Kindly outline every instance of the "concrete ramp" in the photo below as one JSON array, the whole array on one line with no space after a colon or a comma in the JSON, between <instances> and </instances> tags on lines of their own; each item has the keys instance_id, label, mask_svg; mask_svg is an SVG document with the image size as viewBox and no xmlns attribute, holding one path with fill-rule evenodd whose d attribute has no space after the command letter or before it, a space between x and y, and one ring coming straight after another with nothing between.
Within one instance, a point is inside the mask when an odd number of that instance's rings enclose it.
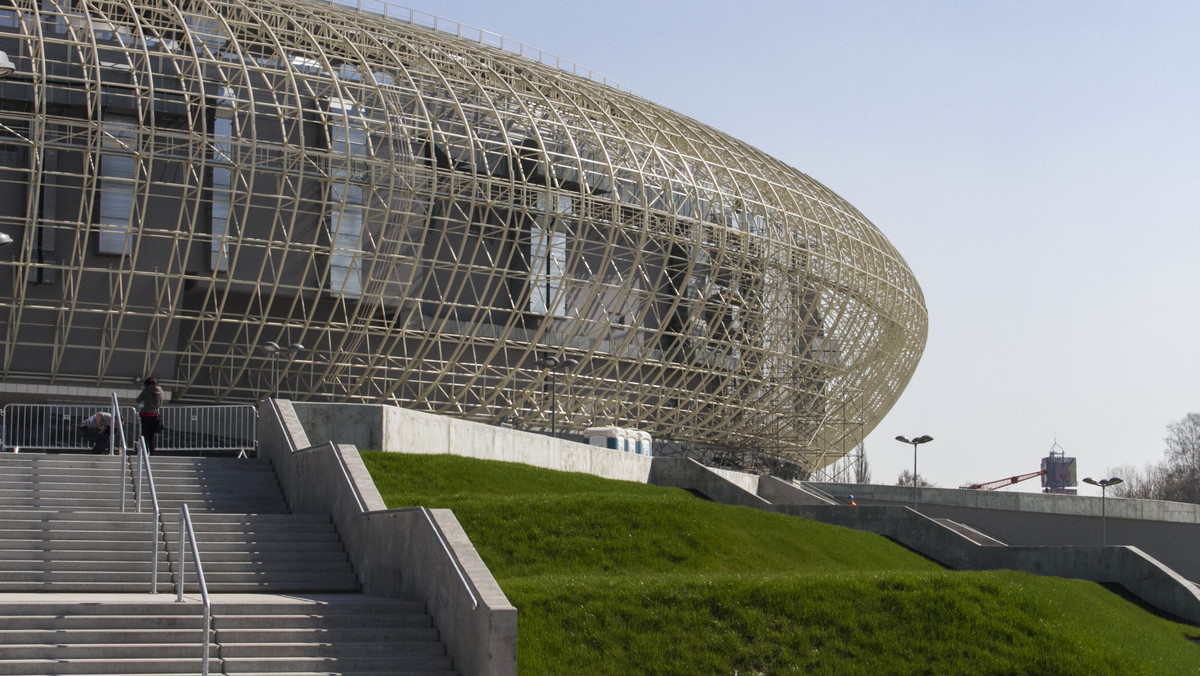
<instances>
[{"instance_id":1,"label":"concrete ramp","mask_svg":"<svg viewBox=\"0 0 1200 676\"><path fill-rule=\"evenodd\" d=\"M986 546L1005 546L1005 543L968 525L954 521L950 519L938 518L933 520L950 529L977 545Z\"/></svg>"}]
</instances>

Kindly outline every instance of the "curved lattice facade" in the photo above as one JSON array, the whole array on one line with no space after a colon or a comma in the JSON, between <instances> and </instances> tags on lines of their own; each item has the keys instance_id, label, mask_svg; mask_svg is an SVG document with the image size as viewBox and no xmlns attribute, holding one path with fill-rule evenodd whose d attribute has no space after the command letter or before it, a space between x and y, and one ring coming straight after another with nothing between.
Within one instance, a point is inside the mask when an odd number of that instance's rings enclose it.
<instances>
[{"instance_id":1,"label":"curved lattice facade","mask_svg":"<svg viewBox=\"0 0 1200 676\"><path fill-rule=\"evenodd\" d=\"M181 402L254 401L274 390L297 400L393 403L477 420L547 428L553 386L559 429L612 424L648 430L660 439L772 450L814 467L835 459L878 423L906 385L924 347L927 320L921 292L906 263L882 234L851 205L806 175L724 134L609 84L488 40L458 37L419 17L289 0L17 0L0 9L0 45L17 68L0 82L0 230L15 241L0 252L0 314L5 321L1 357L5 385L114 387L154 373ZM537 365L547 356L579 361L571 371L554 373ZM261 348L267 341L305 349L271 355Z\"/></svg>"}]
</instances>

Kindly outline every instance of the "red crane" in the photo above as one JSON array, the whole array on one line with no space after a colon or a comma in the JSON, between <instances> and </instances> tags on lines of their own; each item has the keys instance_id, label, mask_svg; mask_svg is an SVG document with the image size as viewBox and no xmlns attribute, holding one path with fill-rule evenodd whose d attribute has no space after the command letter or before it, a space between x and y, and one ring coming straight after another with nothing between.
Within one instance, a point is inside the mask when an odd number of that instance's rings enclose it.
<instances>
[{"instance_id":1,"label":"red crane","mask_svg":"<svg viewBox=\"0 0 1200 676\"><path fill-rule=\"evenodd\" d=\"M967 489L994 490L1036 477L1042 476L1047 474L1047 469L1038 471L983 483L969 484L961 487Z\"/></svg>"}]
</instances>

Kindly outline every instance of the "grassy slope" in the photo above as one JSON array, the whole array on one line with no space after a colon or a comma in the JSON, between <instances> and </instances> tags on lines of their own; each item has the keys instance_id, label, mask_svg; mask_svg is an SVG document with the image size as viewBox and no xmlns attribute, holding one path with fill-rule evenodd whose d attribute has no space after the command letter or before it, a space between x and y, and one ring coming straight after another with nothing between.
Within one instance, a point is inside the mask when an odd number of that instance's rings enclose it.
<instances>
[{"instance_id":1,"label":"grassy slope","mask_svg":"<svg viewBox=\"0 0 1200 676\"><path fill-rule=\"evenodd\" d=\"M878 536L745 508L716 505L678 490L458 457L363 453L387 505L451 508L520 615L519 666L522 674L887 674L1200 674L1200 647L1187 638L1200 635L1200 628L1161 619L1097 584L1010 572L950 572Z\"/></svg>"}]
</instances>

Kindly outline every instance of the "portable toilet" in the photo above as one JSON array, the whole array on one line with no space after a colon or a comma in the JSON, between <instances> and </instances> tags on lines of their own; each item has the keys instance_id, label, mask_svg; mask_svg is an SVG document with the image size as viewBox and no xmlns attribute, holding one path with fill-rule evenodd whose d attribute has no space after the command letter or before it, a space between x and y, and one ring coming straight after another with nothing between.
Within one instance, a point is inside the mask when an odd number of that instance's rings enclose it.
<instances>
[{"instance_id":1,"label":"portable toilet","mask_svg":"<svg viewBox=\"0 0 1200 676\"><path fill-rule=\"evenodd\" d=\"M617 448L624 452L631 452L636 451L634 441L633 432L630 430L622 428L616 428L621 438L619 439Z\"/></svg>"},{"instance_id":2,"label":"portable toilet","mask_svg":"<svg viewBox=\"0 0 1200 676\"><path fill-rule=\"evenodd\" d=\"M589 445L602 447L614 450L620 450L624 451L625 436L623 430L614 426L606 426L589 428L584 431L584 435L588 438Z\"/></svg>"},{"instance_id":3,"label":"portable toilet","mask_svg":"<svg viewBox=\"0 0 1200 676\"><path fill-rule=\"evenodd\" d=\"M637 453L642 455L651 456L652 454L652 438L650 433L643 431L635 431L637 449Z\"/></svg>"}]
</instances>

